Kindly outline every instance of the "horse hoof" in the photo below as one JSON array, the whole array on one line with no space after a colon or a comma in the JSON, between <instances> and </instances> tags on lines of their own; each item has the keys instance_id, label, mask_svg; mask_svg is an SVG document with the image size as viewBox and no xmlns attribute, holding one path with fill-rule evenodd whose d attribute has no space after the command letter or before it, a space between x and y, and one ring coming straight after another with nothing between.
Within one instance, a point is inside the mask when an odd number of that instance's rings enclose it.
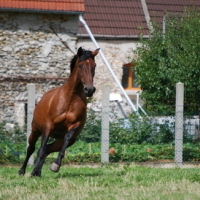
<instances>
[{"instance_id":1,"label":"horse hoof","mask_svg":"<svg viewBox=\"0 0 200 200\"><path fill-rule=\"evenodd\" d=\"M57 164L53 162L51 166L50 165L50 170L54 172L58 172L60 168L61 167Z\"/></svg>"},{"instance_id":2,"label":"horse hoof","mask_svg":"<svg viewBox=\"0 0 200 200\"><path fill-rule=\"evenodd\" d=\"M31 174L31 177L41 177L41 172L34 172L34 170Z\"/></svg>"},{"instance_id":3,"label":"horse hoof","mask_svg":"<svg viewBox=\"0 0 200 200\"><path fill-rule=\"evenodd\" d=\"M26 172L22 169L20 169L18 173L20 174L18 175L24 175L25 173Z\"/></svg>"}]
</instances>

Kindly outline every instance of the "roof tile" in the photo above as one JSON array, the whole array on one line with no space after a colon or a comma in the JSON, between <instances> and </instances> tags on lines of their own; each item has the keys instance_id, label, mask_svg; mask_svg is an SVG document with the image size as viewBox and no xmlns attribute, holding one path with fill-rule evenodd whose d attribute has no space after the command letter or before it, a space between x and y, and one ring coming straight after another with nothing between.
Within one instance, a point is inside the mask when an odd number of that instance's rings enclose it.
<instances>
[{"instance_id":1,"label":"roof tile","mask_svg":"<svg viewBox=\"0 0 200 200\"><path fill-rule=\"evenodd\" d=\"M144 35L148 35L148 29L147 25L140 0L85 0L85 9L84 18L90 28L92 33L97 35L101 34L102 35L127 36L140 35L141 31ZM87 34L86 30L84 29L82 24L79 22L79 35L83 35ZM142 31L137 27L143 27Z\"/></svg>"},{"instance_id":2,"label":"roof tile","mask_svg":"<svg viewBox=\"0 0 200 200\"><path fill-rule=\"evenodd\" d=\"M128 36L136 36L141 34L148 35L148 29L141 3L141 0L0 0L0 9L13 9L36 10L57 11L61 11L84 12L84 18L88 24L93 34L101 35ZM151 20L154 20L158 22L162 25L163 20L163 16L165 12L182 12L186 6L187 7L194 5L200 7L200 0L195 0L191 1L187 0L146 0L147 6L150 16ZM81 23L79 23L79 35L83 35L87 33L85 29Z\"/></svg>"},{"instance_id":3,"label":"roof tile","mask_svg":"<svg viewBox=\"0 0 200 200\"><path fill-rule=\"evenodd\" d=\"M65 11L80 12L84 12L85 8L84 7L84 0L0 0L0 8L3 9L16 9L33 10L37 10L56 11Z\"/></svg>"},{"instance_id":4,"label":"roof tile","mask_svg":"<svg viewBox=\"0 0 200 200\"><path fill-rule=\"evenodd\" d=\"M177 1L171 0L146 0L146 1L150 16L151 19L161 24L162 25L164 13L169 12L175 12L180 13L178 12L183 12L184 8L187 7L191 7L195 5L195 6L200 7L200 1L198 0L192 0L194 1L186 0L175 0Z\"/></svg>"}]
</instances>

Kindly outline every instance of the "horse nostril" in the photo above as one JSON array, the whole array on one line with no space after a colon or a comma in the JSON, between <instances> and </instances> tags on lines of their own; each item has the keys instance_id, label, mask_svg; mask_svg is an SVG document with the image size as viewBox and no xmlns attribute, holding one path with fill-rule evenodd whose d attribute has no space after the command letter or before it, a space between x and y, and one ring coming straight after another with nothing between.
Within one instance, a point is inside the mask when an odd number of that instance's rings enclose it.
<instances>
[{"instance_id":1,"label":"horse nostril","mask_svg":"<svg viewBox=\"0 0 200 200\"><path fill-rule=\"evenodd\" d=\"M96 88L94 87L88 87L90 88L86 87L84 88L84 92L87 97L91 97L96 90Z\"/></svg>"},{"instance_id":2,"label":"horse nostril","mask_svg":"<svg viewBox=\"0 0 200 200\"><path fill-rule=\"evenodd\" d=\"M86 93L88 93L88 88L86 86L84 89L85 94Z\"/></svg>"}]
</instances>

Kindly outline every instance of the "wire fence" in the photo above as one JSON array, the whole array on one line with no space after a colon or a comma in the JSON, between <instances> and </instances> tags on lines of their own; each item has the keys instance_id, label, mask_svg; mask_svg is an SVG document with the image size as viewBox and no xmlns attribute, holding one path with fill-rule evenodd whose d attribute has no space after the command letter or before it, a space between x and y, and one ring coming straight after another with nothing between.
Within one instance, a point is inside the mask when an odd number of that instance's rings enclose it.
<instances>
[{"instance_id":1,"label":"wire fence","mask_svg":"<svg viewBox=\"0 0 200 200\"><path fill-rule=\"evenodd\" d=\"M169 106L161 106L155 105L144 108L147 113L147 116L139 112L132 112L127 103L116 101L108 102L90 102L87 115L87 120L83 130L77 139L75 144L66 150L67 155L63 161L65 163L71 162L75 163L118 162L129 162L152 163L156 164L165 163L175 163L176 151L181 151L181 154L177 154L184 163L198 163L200 160L200 149L199 145L200 137L200 112L198 106L184 106L184 110L181 114L183 115L183 121L176 121L176 109L175 105ZM0 125L0 163L4 163L11 162L18 163L23 161L26 153L27 127L27 118L28 110L27 101L7 101L2 102L0 108L0 112L3 113ZM10 120L14 115L17 120L17 115L16 110L20 108L22 110L18 113L23 113L24 125L19 127L19 123L13 123L15 120ZM180 123L183 128L183 138L176 138L177 123ZM58 154L53 152L46 161L53 160ZM176 140L182 140L180 148L176 149ZM36 157L38 149L40 145L40 140L37 145L34 157ZM14 108L16 104L18 108Z\"/></svg>"}]
</instances>

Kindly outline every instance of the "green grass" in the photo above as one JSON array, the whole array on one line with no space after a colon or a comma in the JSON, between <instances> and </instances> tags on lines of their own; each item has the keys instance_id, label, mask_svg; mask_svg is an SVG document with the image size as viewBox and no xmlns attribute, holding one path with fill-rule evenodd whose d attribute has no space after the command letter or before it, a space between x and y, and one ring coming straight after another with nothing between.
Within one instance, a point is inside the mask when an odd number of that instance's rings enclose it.
<instances>
[{"instance_id":1,"label":"green grass","mask_svg":"<svg viewBox=\"0 0 200 200\"><path fill-rule=\"evenodd\" d=\"M49 166L45 165L42 172L43 177L41 178L30 177L31 167L27 167L27 173L24 177L17 174L19 167L7 166L0 166L0 199L3 200L53 200L116 200L138 200L143 199L147 200L156 199L169 200L173 199L175 200L180 199L191 200L200 199L200 169L167 169L155 168L139 167L132 164L128 166L109 165L101 167L67 166L62 166L59 173L54 173L49 170Z\"/></svg>"}]
</instances>

